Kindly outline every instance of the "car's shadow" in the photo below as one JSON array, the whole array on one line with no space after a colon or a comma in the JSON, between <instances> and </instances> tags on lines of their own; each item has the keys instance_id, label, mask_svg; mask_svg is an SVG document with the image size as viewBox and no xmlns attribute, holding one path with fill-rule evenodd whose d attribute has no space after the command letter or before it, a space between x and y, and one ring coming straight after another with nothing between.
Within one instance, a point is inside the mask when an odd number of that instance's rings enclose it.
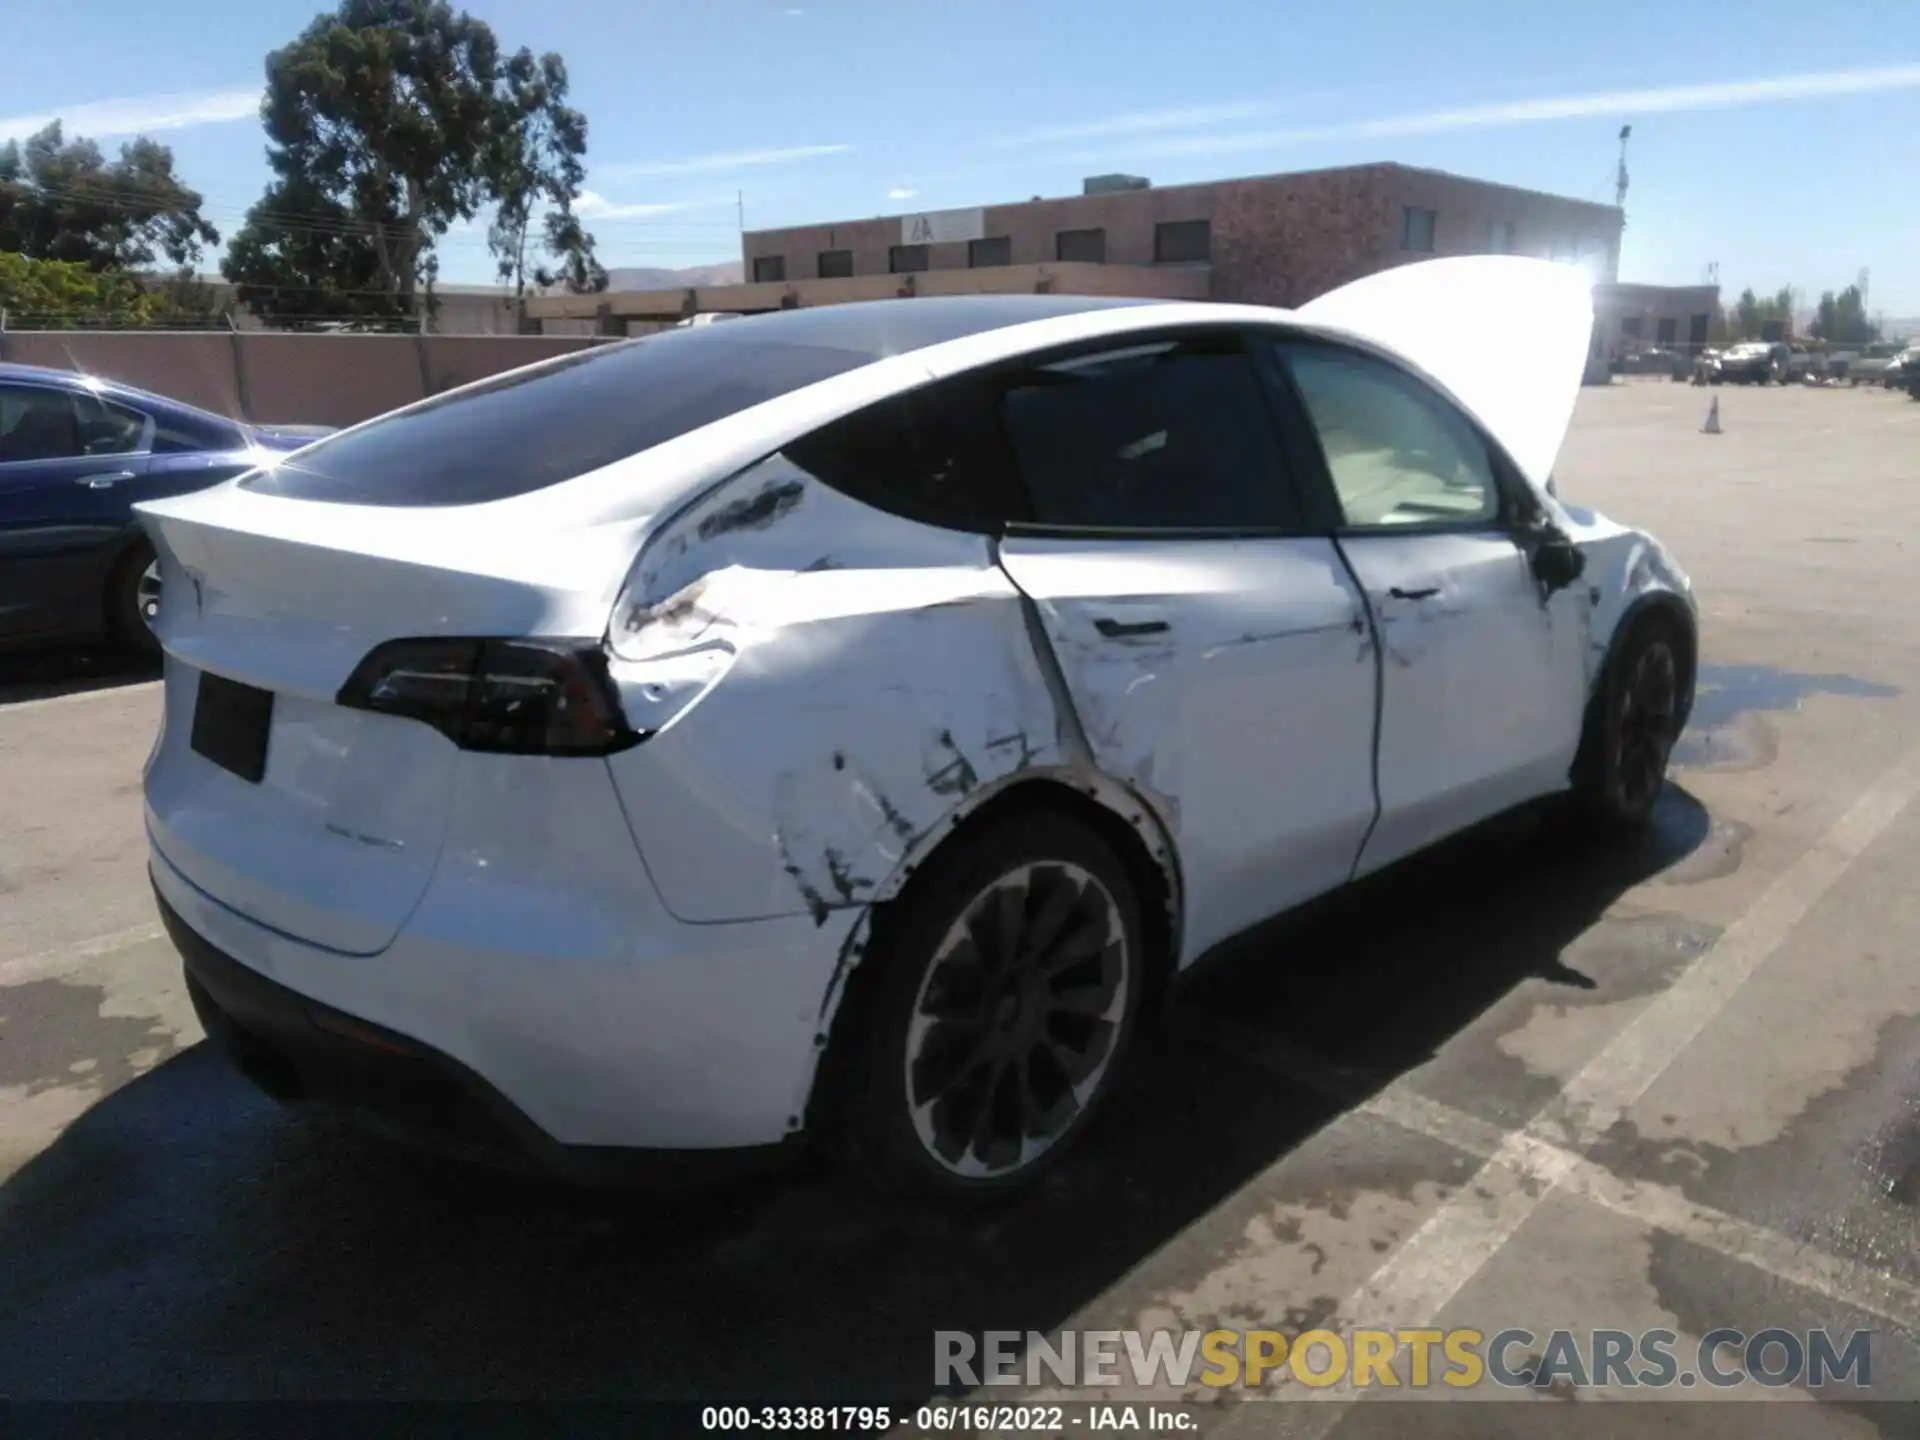
<instances>
[{"instance_id":1,"label":"car's shadow","mask_svg":"<svg viewBox=\"0 0 1920 1440\"><path fill-rule=\"evenodd\" d=\"M1675 786L1650 837L1620 849L1547 842L1548 830L1522 819L1464 838L1307 914L1243 940L1179 995L1103 1124L1036 1195L992 1212L955 1216L870 1198L851 1183L816 1170L671 1194L581 1192L416 1157L277 1109L256 1095L204 1044L183 1052L99 1102L0 1189L0 1392L17 1396L192 1396L908 1399L929 1391L935 1329L1051 1329L1351 1104L1341 1087L1255 1065L1208 1038L1212 1019L1291 1042L1333 1074L1383 1081L1426 1059L1523 981L1591 984L1562 955L1625 889L1673 862L1708 834L1706 812Z\"/></svg>"},{"instance_id":2,"label":"car's shadow","mask_svg":"<svg viewBox=\"0 0 1920 1440\"><path fill-rule=\"evenodd\" d=\"M160 678L160 661L125 647L102 644L85 646L48 646L0 651L0 711L9 705L146 682Z\"/></svg>"}]
</instances>

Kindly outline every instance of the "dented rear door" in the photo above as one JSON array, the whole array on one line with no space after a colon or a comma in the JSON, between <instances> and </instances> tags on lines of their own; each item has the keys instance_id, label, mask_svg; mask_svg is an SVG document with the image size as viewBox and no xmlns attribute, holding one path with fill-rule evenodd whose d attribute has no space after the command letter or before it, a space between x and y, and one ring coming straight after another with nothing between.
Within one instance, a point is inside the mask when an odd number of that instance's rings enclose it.
<instances>
[{"instance_id":1,"label":"dented rear door","mask_svg":"<svg viewBox=\"0 0 1920 1440\"><path fill-rule=\"evenodd\" d=\"M1376 669L1364 604L1330 537L1307 534L1258 381L1237 337L1227 333L1112 349L1051 363L1007 386L1001 417L1039 521L1004 538L999 562L1034 606L1095 762L1157 806L1177 838L1186 892L1186 955L1348 879L1375 808L1372 775Z\"/></svg>"}]
</instances>

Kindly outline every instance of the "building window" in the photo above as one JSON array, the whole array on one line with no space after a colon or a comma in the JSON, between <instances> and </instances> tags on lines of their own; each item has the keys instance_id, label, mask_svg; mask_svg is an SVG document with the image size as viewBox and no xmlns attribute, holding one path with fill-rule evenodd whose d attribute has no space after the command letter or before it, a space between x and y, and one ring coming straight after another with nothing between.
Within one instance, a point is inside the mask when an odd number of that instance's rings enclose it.
<instances>
[{"instance_id":1,"label":"building window","mask_svg":"<svg viewBox=\"0 0 1920 1440\"><path fill-rule=\"evenodd\" d=\"M1620 327L1623 337L1638 340L1642 335L1642 316L1630 316L1622 318Z\"/></svg>"},{"instance_id":2,"label":"building window","mask_svg":"<svg viewBox=\"0 0 1920 1440\"><path fill-rule=\"evenodd\" d=\"M1513 254L1515 238L1515 224L1510 221L1495 221L1490 224L1488 240L1488 252L1492 254Z\"/></svg>"},{"instance_id":3,"label":"building window","mask_svg":"<svg viewBox=\"0 0 1920 1440\"><path fill-rule=\"evenodd\" d=\"M1000 236L977 239L968 242L968 263L970 268L982 268L1011 265L1011 237Z\"/></svg>"},{"instance_id":4,"label":"building window","mask_svg":"<svg viewBox=\"0 0 1920 1440\"><path fill-rule=\"evenodd\" d=\"M1105 236L1103 228L1090 229L1066 230L1058 232L1056 244L1056 258L1062 262L1105 263Z\"/></svg>"},{"instance_id":5,"label":"building window","mask_svg":"<svg viewBox=\"0 0 1920 1440\"><path fill-rule=\"evenodd\" d=\"M838 249L819 252L817 259L817 273L820 278L847 278L853 275L853 262L851 249Z\"/></svg>"},{"instance_id":6,"label":"building window","mask_svg":"<svg viewBox=\"0 0 1920 1440\"><path fill-rule=\"evenodd\" d=\"M1165 264L1205 262L1210 259L1210 222L1203 219L1160 223L1155 226L1155 262Z\"/></svg>"},{"instance_id":7,"label":"building window","mask_svg":"<svg viewBox=\"0 0 1920 1440\"><path fill-rule=\"evenodd\" d=\"M757 282L785 281L784 256L775 255L754 257L752 269L752 280Z\"/></svg>"},{"instance_id":8,"label":"building window","mask_svg":"<svg viewBox=\"0 0 1920 1440\"><path fill-rule=\"evenodd\" d=\"M889 248L889 271L896 274L928 271L930 267L929 247L925 245L897 245Z\"/></svg>"},{"instance_id":9,"label":"building window","mask_svg":"<svg viewBox=\"0 0 1920 1440\"><path fill-rule=\"evenodd\" d=\"M1437 216L1435 210L1412 207L1403 207L1402 250L1426 253L1433 253L1435 246L1435 228Z\"/></svg>"},{"instance_id":10,"label":"building window","mask_svg":"<svg viewBox=\"0 0 1920 1440\"><path fill-rule=\"evenodd\" d=\"M1661 345L1671 345L1676 341L1677 321L1675 317L1664 317L1657 320L1657 343Z\"/></svg>"}]
</instances>

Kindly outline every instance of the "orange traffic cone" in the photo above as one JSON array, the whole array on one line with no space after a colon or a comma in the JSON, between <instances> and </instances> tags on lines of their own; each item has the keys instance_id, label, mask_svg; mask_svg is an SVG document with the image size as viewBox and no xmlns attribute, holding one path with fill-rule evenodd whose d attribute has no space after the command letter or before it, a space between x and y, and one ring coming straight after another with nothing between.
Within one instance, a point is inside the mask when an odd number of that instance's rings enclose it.
<instances>
[{"instance_id":1,"label":"orange traffic cone","mask_svg":"<svg viewBox=\"0 0 1920 1440\"><path fill-rule=\"evenodd\" d=\"M1711 434L1723 434L1720 421L1718 397L1716 395L1710 402L1702 433Z\"/></svg>"}]
</instances>

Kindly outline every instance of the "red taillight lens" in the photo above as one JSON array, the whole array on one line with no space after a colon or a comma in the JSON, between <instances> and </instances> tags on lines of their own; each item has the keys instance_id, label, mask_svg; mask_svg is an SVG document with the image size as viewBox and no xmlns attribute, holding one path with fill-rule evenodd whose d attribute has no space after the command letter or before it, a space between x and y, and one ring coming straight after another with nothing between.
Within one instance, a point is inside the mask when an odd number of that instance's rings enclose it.
<instances>
[{"instance_id":1,"label":"red taillight lens","mask_svg":"<svg viewBox=\"0 0 1920 1440\"><path fill-rule=\"evenodd\" d=\"M439 729L463 749L501 753L557 755L602 755L625 749L645 737L627 724L598 642L572 639L423 638L390 641L376 648L362 661L336 697L340 705L418 720Z\"/></svg>"}]
</instances>

